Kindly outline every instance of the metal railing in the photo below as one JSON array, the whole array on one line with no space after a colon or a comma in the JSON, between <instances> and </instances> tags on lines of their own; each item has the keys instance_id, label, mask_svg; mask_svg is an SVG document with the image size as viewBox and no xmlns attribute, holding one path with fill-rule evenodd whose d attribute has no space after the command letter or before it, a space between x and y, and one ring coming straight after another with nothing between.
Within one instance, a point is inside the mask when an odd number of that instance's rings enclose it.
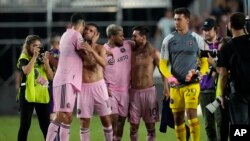
<instances>
[{"instance_id":1,"label":"metal railing","mask_svg":"<svg viewBox=\"0 0 250 141\"><path fill-rule=\"evenodd\" d=\"M51 0L52 2L55 8L56 7L100 7L113 6L117 6L118 3L121 3L122 8L136 8L159 7L164 7L168 5L170 5L170 0L136 0L138 1L134 0ZM23 8L32 7L46 7L46 3L50 0L0 0L0 7L3 8L14 8L19 7Z\"/></svg>"}]
</instances>

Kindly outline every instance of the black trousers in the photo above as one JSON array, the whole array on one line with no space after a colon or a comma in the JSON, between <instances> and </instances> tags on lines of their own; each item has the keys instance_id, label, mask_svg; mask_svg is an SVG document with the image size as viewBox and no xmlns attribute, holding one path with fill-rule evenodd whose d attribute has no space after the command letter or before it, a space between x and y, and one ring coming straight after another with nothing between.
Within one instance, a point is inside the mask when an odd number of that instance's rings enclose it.
<instances>
[{"instance_id":1,"label":"black trousers","mask_svg":"<svg viewBox=\"0 0 250 141\"><path fill-rule=\"evenodd\" d=\"M22 87L21 89L19 101L20 105L20 125L18 135L18 141L27 141L28 132L30 127L33 113L34 109L36 110L37 115L39 123L40 128L43 134L45 140L46 138L48 127L50 123L50 104L45 104L29 102L25 99L25 87Z\"/></svg>"},{"instance_id":2,"label":"black trousers","mask_svg":"<svg viewBox=\"0 0 250 141\"><path fill-rule=\"evenodd\" d=\"M221 112L221 126L220 131L221 141L228 141L229 135L230 118L229 109L229 102L230 101L226 100L224 102L224 110L221 106L220 108Z\"/></svg>"},{"instance_id":3,"label":"black trousers","mask_svg":"<svg viewBox=\"0 0 250 141\"><path fill-rule=\"evenodd\" d=\"M249 125L250 121L249 114L249 106L250 100L239 93L232 93L234 94L230 94L230 98L229 109L230 117L232 125Z\"/></svg>"},{"instance_id":4,"label":"black trousers","mask_svg":"<svg viewBox=\"0 0 250 141\"><path fill-rule=\"evenodd\" d=\"M212 92L201 92L199 97L200 103L201 108L202 112L205 122L205 128L208 140L209 141L220 141L221 139L221 135L220 130L221 132L221 126L222 122L223 122L221 118L222 118L221 112L219 108L213 113L210 112L206 107L206 106L214 101L216 97L215 91L210 91ZM225 130L224 128L223 130Z\"/></svg>"}]
</instances>

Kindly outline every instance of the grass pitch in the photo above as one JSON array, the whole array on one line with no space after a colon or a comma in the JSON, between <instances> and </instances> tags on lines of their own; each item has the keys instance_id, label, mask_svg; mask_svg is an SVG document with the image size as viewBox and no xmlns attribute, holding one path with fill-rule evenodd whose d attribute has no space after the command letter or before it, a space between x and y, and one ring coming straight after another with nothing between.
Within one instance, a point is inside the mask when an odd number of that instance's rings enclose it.
<instances>
[{"instance_id":1,"label":"grass pitch","mask_svg":"<svg viewBox=\"0 0 250 141\"><path fill-rule=\"evenodd\" d=\"M0 141L16 141L20 122L18 116L0 116ZM104 137L101 123L99 117L95 116L91 119L90 129L91 141L104 141ZM44 141L39 126L36 116L35 115L32 119L31 127L30 128L28 137L28 141ZM156 126L156 141L175 141L177 140L175 136L174 130L170 128L167 129L167 133L163 133L159 132L159 124L161 123L157 123ZM79 132L79 121L78 119L74 117L73 122L71 126L70 137L70 141L80 141ZM145 141L146 137L146 129L144 123L141 121L139 132L139 141ZM124 128L123 141L129 141L129 124L127 121ZM200 118L201 128L201 141L205 141L206 140L206 136L204 128L203 120L204 119Z\"/></svg>"}]
</instances>

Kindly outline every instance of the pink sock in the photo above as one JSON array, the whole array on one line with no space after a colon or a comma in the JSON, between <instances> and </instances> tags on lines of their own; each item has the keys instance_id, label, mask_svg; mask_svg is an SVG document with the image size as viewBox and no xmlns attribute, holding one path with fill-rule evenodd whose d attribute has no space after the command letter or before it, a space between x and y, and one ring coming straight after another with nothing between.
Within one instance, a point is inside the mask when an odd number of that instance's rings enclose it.
<instances>
[{"instance_id":1,"label":"pink sock","mask_svg":"<svg viewBox=\"0 0 250 141\"><path fill-rule=\"evenodd\" d=\"M89 141L90 139L89 133L89 129L87 128L81 128L80 131L80 141Z\"/></svg>"},{"instance_id":2,"label":"pink sock","mask_svg":"<svg viewBox=\"0 0 250 141\"><path fill-rule=\"evenodd\" d=\"M146 141L155 141L155 129L147 129L147 136Z\"/></svg>"},{"instance_id":3,"label":"pink sock","mask_svg":"<svg viewBox=\"0 0 250 141\"><path fill-rule=\"evenodd\" d=\"M133 141L138 141L138 131L130 131L130 140Z\"/></svg>"},{"instance_id":4,"label":"pink sock","mask_svg":"<svg viewBox=\"0 0 250 141\"><path fill-rule=\"evenodd\" d=\"M69 130L70 132L70 125L65 124L61 124L60 131L60 141L69 141L69 137L70 133Z\"/></svg>"},{"instance_id":5,"label":"pink sock","mask_svg":"<svg viewBox=\"0 0 250 141\"><path fill-rule=\"evenodd\" d=\"M113 131L112 126L108 126L110 127L103 127L105 139L105 141L112 141L113 139Z\"/></svg>"},{"instance_id":6,"label":"pink sock","mask_svg":"<svg viewBox=\"0 0 250 141\"><path fill-rule=\"evenodd\" d=\"M52 121L49 126L48 129L47 136L46 137L46 141L54 141L55 137L57 136L59 127L60 127L60 123L59 123Z\"/></svg>"}]
</instances>

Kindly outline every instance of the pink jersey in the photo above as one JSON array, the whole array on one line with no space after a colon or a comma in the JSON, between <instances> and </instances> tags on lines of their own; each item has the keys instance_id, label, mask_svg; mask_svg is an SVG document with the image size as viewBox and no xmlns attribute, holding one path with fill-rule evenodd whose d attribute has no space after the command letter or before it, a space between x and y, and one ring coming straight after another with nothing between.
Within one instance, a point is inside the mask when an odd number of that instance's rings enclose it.
<instances>
[{"instance_id":1,"label":"pink jersey","mask_svg":"<svg viewBox=\"0 0 250 141\"><path fill-rule=\"evenodd\" d=\"M67 29L67 31L62 35L59 48L60 50L60 54L58 66L53 82L53 86L60 86L68 83L72 84L77 91L81 91L82 77L82 60L78 54L77 54L76 50L80 48L81 44L83 41L82 35L78 32L72 29Z\"/></svg>"},{"instance_id":2,"label":"pink jersey","mask_svg":"<svg viewBox=\"0 0 250 141\"><path fill-rule=\"evenodd\" d=\"M104 44L105 49L108 51L112 52L113 56L107 56L107 65L105 66L104 73L104 77L105 81L112 92L128 92L128 90L130 85L130 81L131 61L131 46L129 43L129 41L124 41L123 46L119 47L115 47L113 48L108 45L109 44Z\"/></svg>"}]
</instances>

